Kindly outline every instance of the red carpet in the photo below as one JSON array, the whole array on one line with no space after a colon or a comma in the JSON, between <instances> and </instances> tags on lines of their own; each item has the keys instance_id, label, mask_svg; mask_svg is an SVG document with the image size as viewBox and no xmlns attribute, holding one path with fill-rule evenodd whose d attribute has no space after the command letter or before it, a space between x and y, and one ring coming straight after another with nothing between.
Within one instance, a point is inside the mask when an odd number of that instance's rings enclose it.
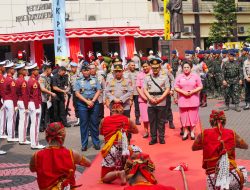
<instances>
[{"instance_id":1,"label":"red carpet","mask_svg":"<svg viewBox=\"0 0 250 190\"><path fill-rule=\"evenodd\" d=\"M130 143L137 145L141 148L143 152L150 154L151 158L156 164L156 168L155 175L159 183L165 185L170 185L175 187L179 190L183 190L184 188L182 176L180 171L170 171L169 168L171 166L177 166L180 162L184 162L188 164L189 170L185 172L188 184L189 190L205 190L206 188L205 173L201 166L202 162L202 151L193 152L191 148L193 141L190 140L182 141L179 135L180 129L180 124L179 120L178 113L174 114L176 129L172 130L166 126L166 145L157 144L152 146L147 145L150 139L142 139L143 131L141 126L140 129L140 133L136 135L133 135L133 139ZM80 189L85 190L101 190L105 189L112 190L120 190L124 189L119 184L118 180L113 183L109 185L100 183L101 160L102 158L100 153L93 162L91 167L87 169L79 179L77 184L84 184ZM243 165L247 167L248 171L250 170L250 161L242 160L238 163ZM196 131L197 135L200 131L201 126L198 126Z\"/></svg>"}]
</instances>

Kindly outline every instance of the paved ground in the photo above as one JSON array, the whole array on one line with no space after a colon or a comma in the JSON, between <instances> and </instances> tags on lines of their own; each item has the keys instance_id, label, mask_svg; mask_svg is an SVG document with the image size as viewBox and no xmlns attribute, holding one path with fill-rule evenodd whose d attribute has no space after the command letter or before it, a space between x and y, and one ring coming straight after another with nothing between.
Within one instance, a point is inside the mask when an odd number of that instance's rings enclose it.
<instances>
[{"instance_id":1,"label":"paved ground","mask_svg":"<svg viewBox=\"0 0 250 190\"><path fill-rule=\"evenodd\" d=\"M35 174L30 173L28 167L29 160L31 156L34 152L29 146L21 146L17 144L13 143L8 143L4 140L1 139L1 149L8 151L8 155L0 156L0 190L5 189L22 189L24 190L37 189L36 178ZM241 136L250 144L250 132L249 128L250 126L250 122L249 115L250 111L243 111L239 113L233 110L229 110L231 111L226 112L227 118L227 127L236 130L239 135ZM80 140L80 132L79 127L72 127L67 129L67 133L65 145L77 151L81 151ZM223 102L216 100L209 100L209 107L200 109L200 115L202 123L202 127L205 128L209 127L208 119L210 113L212 109L223 109ZM237 153L237 159L250 159L250 150L238 150ZM93 148L90 142L88 152L84 153L88 158L93 159L98 152ZM44 133L40 133L41 144L46 144L44 138ZM83 172L83 168L78 167L77 177ZM174 105L172 110L176 111L179 109Z\"/></svg>"}]
</instances>

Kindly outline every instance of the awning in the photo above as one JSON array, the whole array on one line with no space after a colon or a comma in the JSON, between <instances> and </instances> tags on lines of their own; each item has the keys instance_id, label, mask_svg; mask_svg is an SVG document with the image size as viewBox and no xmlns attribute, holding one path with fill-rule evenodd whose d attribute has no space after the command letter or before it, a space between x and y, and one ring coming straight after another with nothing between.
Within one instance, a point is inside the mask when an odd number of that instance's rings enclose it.
<instances>
[{"instance_id":1,"label":"awning","mask_svg":"<svg viewBox=\"0 0 250 190\"><path fill-rule=\"evenodd\" d=\"M78 38L91 37L100 37L121 36L133 36L137 38L140 37L160 37L164 35L164 31L162 29L158 29L154 30L155 29L145 30L140 30L139 27L118 27L114 28L78 28L66 29L66 34L67 38L73 38L80 37ZM22 42L27 41L42 40L53 39L54 35L52 30L47 30L49 31L40 31L32 32L20 33L4 34L0 34L0 42Z\"/></svg>"}]
</instances>

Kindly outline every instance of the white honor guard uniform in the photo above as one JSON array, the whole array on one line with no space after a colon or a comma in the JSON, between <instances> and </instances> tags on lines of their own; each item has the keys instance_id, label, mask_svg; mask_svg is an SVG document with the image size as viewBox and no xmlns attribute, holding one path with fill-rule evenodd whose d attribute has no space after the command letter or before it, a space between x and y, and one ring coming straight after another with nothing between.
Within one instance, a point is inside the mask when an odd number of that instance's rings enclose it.
<instances>
[{"instance_id":1,"label":"white honor guard uniform","mask_svg":"<svg viewBox=\"0 0 250 190\"><path fill-rule=\"evenodd\" d=\"M39 130L41 115L41 104L42 100L40 86L38 80L36 79L37 77L34 73L31 73L31 75L28 81L28 85L29 97L29 102L28 106L30 118L31 119L30 132L31 148L34 149L43 149L45 146L39 144L39 140L38 136L39 134ZM36 63L26 67L26 69L31 70L31 72L33 72L35 70L38 70L37 64ZM37 75L39 74L38 71L37 71Z\"/></svg>"},{"instance_id":2,"label":"white honor guard uniform","mask_svg":"<svg viewBox=\"0 0 250 190\"><path fill-rule=\"evenodd\" d=\"M19 114L19 123L18 130L19 140L19 144L24 145L30 144L30 141L27 140L26 137L29 119L28 107L28 103L29 99L28 98L28 94L27 81L25 80L25 76L27 75L25 71L22 70L26 69L26 68L24 63L16 65L15 69L17 70L17 75L19 75L16 81L16 89L17 99L17 103Z\"/></svg>"},{"instance_id":3,"label":"white honor guard uniform","mask_svg":"<svg viewBox=\"0 0 250 190\"><path fill-rule=\"evenodd\" d=\"M4 125L1 121L1 120L4 116L2 115L4 114L3 107L3 91L1 90L0 93L0 138L7 138L7 135L5 133L6 129L6 125ZM4 82L5 80L4 73L3 71L0 75L0 89L1 89L5 88L4 87ZM0 62L0 66L1 68L4 67L4 66L6 62L7 61L2 61L4 62Z\"/></svg>"},{"instance_id":4,"label":"white honor guard uniform","mask_svg":"<svg viewBox=\"0 0 250 190\"><path fill-rule=\"evenodd\" d=\"M7 141L10 142L15 142L19 140L16 138L15 137L15 127L16 121L17 105L16 88L16 84L14 78L13 80L14 70L14 63L8 61L4 67L6 68L7 75L4 82L3 93L3 104L2 108L4 113L2 115L1 121L1 125L5 126L6 124L7 128ZM6 123L7 121L7 125Z\"/></svg>"}]
</instances>

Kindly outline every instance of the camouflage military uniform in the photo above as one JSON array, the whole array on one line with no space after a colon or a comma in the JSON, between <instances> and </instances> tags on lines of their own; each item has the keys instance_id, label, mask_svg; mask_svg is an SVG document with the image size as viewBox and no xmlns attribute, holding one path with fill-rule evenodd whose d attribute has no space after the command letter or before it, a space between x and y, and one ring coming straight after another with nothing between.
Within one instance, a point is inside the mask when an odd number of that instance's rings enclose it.
<instances>
[{"instance_id":1,"label":"camouflage military uniform","mask_svg":"<svg viewBox=\"0 0 250 190\"><path fill-rule=\"evenodd\" d=\"M225 96L225 103L227 106L228 108L230 101L230 96L232 99L233 103L237 106L239 105L240 101L240 86L239 81L242 80L242 73L240 67L241 66L237 64L236 61L228 61L223 65L222 72L222 79L226 81L227 82L227 86L223 87L225 88L224 98Z\"/></svg>"},{"instance_id":2,"label":"camouflage military uniform","mask_svg":"<svg viewBox=\"0 0 250 190\"><path fill-rule=\"evenodd\" d=\"M176 76L176 72L178 71L179 61L178 57L174 57L176 58L172 58L171 62L172 64L173 74L175 78Z\"/></svg>"},{"instance_id":3,"label":"camouflage military uniform","mask_svg":"<svg viewBox=\"0 0 250 190\"><path fill-rule=\"evenodd\" d=\"M204 59L204 61L207 65L208 69L207 80L208 87L208 91L213 97L214 93L215 85L215 81L213 73L213 60L210 58L206 58L208 59Z\"/></svg>"},{"instance_id":4,"label":"camouflage military uniform","mask_svg":"<svg viewBox=\"0 0 250 190\"><path fill-rule=\"evenodd\" d=\"M222 69L221 65L222 67L222 62L221 58L215 58L213 61L213 72L215 84L215 89L217 94L216 95L220 97L223 95L222 90Z\"/></svg>"}]
</instances>

